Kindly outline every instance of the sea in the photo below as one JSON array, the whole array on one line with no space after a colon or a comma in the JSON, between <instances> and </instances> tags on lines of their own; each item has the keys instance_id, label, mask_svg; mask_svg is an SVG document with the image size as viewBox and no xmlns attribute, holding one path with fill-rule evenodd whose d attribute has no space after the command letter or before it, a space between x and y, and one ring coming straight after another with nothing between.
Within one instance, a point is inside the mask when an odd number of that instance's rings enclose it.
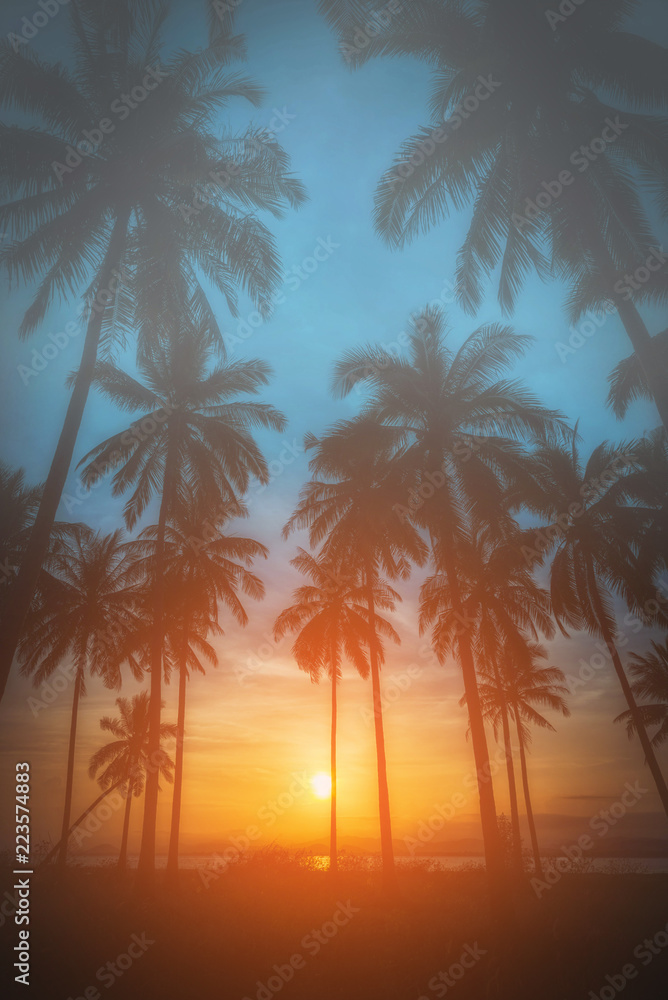
<instances>
[{"instance_id":1,"label":"sea","mask_svg":"<svg viewBox=\"0 0 668 1000\"><path fill-rule=\"evenodd\" d=\"M668 873L668 858L611 858L598 857L586 859L584 866L575 868L585 874L600 874L639 873L643 874ZM398 867L427 862L432 871L453 871L484 867L484 859L480 856L421 856L413 858L398 856L394 859ZM179 856L179 867L183 870L214 869L224 850L224 846L219 853L188 855ZM69 857L69 863L84 867L114 866L117 860L117 855L87 855ZM325 870L329 867L328 855L313 855L303 859L310 867ZM166 867L167 855L156 855L156 869ZM355 855L353 869L363 868L364 855ZM138 856L129 854L128 859L128 869L137 867ZM546 867L558 860L556 856L542 858ZM379 856L367 856L371 868L374 861L379 864ZM347 855L343 852L339 862L344 868Z\"/></svg>"}]
</instances>

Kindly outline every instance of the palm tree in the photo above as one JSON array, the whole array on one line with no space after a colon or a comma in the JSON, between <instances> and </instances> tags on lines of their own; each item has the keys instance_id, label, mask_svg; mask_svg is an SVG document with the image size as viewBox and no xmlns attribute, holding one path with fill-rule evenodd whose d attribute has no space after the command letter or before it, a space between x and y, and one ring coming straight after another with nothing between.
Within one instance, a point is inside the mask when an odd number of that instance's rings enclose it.
<instances>
[{"instance_id":1,"label":"palm tree","mask_svg":"<svg viewBox=\"0 0 668 1000\"><path fill-rule=\"evenodd\" d=\"M285 418L271 405L238 397L256 395L269 380L271 368L260 360L219 363L210 370L212 350L197 330L186 330L164 342L162 352L144 358L139 365L143 383L108 363L98 364L93 384L122 409L146 414L90 451L83 460L82 482L89 485L101 474L100 469L118 469L112 480L114 496L135 487L123 510L127 527L132 529L154 495L160 496L160 510L155 542L154 613L151 661L151 700L150 755L159 751L163 634L163 581L165 570L165 540L168 521L179 513L195 491L237 507L253 477L266 484L269 477L266 462L250 431L255 427L283 430ZM157 772L150 772L147 778L143 834L138 872L140 885L147 887L154 871L157 800Z\"/></svg>"},{"instance_id":2,"label":"palm tree","mask_svg":"<svg viewBox=\"0 0 668 1000\"><path fill-rule=\"evenodd\" d=\"M393 430L384 428L371 421L342 421L320 439L308 436L306 443L315 453L309 464L314 478L302 488L296 510L284 529L285 538L297 528L308 528L311 547L316 549L322 546L321 555L334 565L359 575L364 590L369 624L373 634L377 634L376 591L382 574L391 580L408 578L412 562L421 566L426 559L427 548L412 524L397 520L393 508L396 498L408 485L399 464L390 463L390 456L395 449L396 437ZM383 873L387 887L391 889L394 882L394 859L380 682L381 648L376 640L369 647L379 792L379 808Z\"/></svg>"},{"instance_id":3,"label":"palm tree","mask_svg":"<svg viewBox=\"0 0 668 1000\"><path fill-rule=\"evenodd\" d=\"M26 619L27 627L19 647L22 674L31 677L36 687L66 662L72 662L74 682L59 863L65 866L67 858L67 835L70 823L79 699L86 694L86 674L101 677L106 687L119 689L123 659L118 651L141 620L138 590L129 579L129 566L120 530L104 537L84 525L72 525L67 539L61 541L47 560L37 596ZM128 663L134 675L139 678L142 673L131 659Z\"/></svg>"},{"instance_id":4,"label":"palm tree","mask_svg":"<svg viewBox=\"0 0 668 1000\"><path fill-rule=\"evenodd\" d=\"M274 637L278 641L289 632L298 633L292 651L299 668L308 673L313 682L318 682L323 672L329 676L331 684L331 729L330 764L331 786L330 843L330 871L335 874L338 869L337 842L337 688L341 678L341 666L344 659L352 663L362 678L366 679L369 674L368 654L364 650L377 643L378 633L399 643L399 637L388 621L376 615L374 619L375 634L370 624L366 590L359 581L343 574L341 569L322 556L314 555L300 548L291 563L311 583L302 585L293 592L294 604L280 613L274 625ZM397 594L380 581L373 587L374 607L393 610ZM379 647L378 654L382 663L382 651Z\"/></svg>"},{"instance_id":5,"label":"palm tree","mask_svg":"<svg viewBox=\"0 0 668 1000\"><path fill-rule=\"evenodd\" d=\"M653 342L635 303L640 297L625 280L625 273L644 265L657 241L641 192L639 176L648 177L665 207L665 48L628 30L626 23L638 0L607 0L578 11L576 18L550 18L530 0L519 0L511 6L490 0L464 6L457 0L419 0L409 3L362 47L354 43L365 4L344 0L321 0L320 6L340 38L351 67L375 57L412 55L432 68L431 121L405 142L377 188L375 214L377 231L392 247L401 247L466 205L473 203L472 219L457 264L458 295L463 306L473 312L481 305L483 280L500 266L499 301L510 310L530 270L544 277L561 276L571 284L570 311L573 321L587 309L612 301L626 330L664 425L668 429L668 381L654 360ZM666 276L657 274L660 295L665 298Z\"/></svg>"},{"instance_id":6,"label":"palm tree","mask_svg":"<svg viewBox=\"0 0 668 1000\"><path fill-rule=\"evenodd\" d=\"M607 402L615 415L620 420L625 417L630 405L638 399L652 399L648 382L638 357L635 353L619 362L608 378L610 387ZM656 335L653 340L655 363L661 370L665 370L668 365L668 329Z\"/></svg>"},{"instance_id":7,"label":"palm tree","mask_svg":"<svg viewBox=\"0 0 668 1000\"><path fill-rule=\"evenodd\" d=\"M140 350L154 342L154 333L190 299L197 323L209 338L221 341L221 333L199 277L224 296L234 316L238 314L237 289L243 289L262 313L268 310L267 300L282 278L274 238L254 210L266 210L279 217L286 206L298 207L305 199L304 188L291 174L287 156L275 140L252 127L240 134L220 133L218 119L235 97L257 104L263 93L253 81L226 68L243 53L243 40L233 35L231 16L220 21L207 49L166 55L161 36L169 5L109 0L94 4L80 0L69 7L72 67L43 61L29 45L16 52L5 42L0 53L0 90L4 106L26 121L25 125L0 125L0 173L9 199L0 209L0 227L14 238L1 247L0 260L12 280L41 282L19 330L25 336L37 329L53 300L84 291L85 342L63 427L55 450L13 600L11 620L0 659L0 698L4 689L71 462L98 355L138 329ZM137 104L127 95L138 88L146 97ZM200 197L203 183L207 185L206 203Z\"/></svg>"},{"instance_id":8,"label":"palm tree","mask_svg":"<svg viewBox=\"0 0 668 1000\"><path fill-rule=\"evenodd\" d=\"M652 651L644 654L630 653L630 672L635 679L631 686L635 699L647 699L648 703L638 704L638 711L645 728L657 727L651 741L652 747L660 747L668 738L668 641L661 644L652 641ZM614 721L626 723L629 739L636 733L635 721L629 709L619 715Z\"/></svg>"},{"instance_id":9,"label":"palm tree","mask_svg":"<svg viewBox=\"0 0 668 1000\"><path fill-rule=\"evenodd\" d=\"M565 635L567 626L584 630L603 639L621 686L630 714L663 806L668 816L668 790L623 666L616 643L617 630L613 605L613 594L620 594L628 606L644 620L651 618L643 608L648 579L638 558L638 550L656 518L656 489L649 487L650 503L638 502L638 483L645 484L647 477L637 470L631 458L637 452L640 460L647 452L643 445L624 444L615 449L606 442L594 449L584 466L574 440L571 450L550 447L537 451L533 491L527 486L521 501L551 523L546 527L526 534L530 544L523 549L529 565L538 565L554 549L550 572L551 597L556 620Z\"/></svg>"},{"instance_id":10,"label":"palm tree","mask_svg":"<svg viewBox=\"0 0 668 1000\"><path fill-rule=\"evenodd\" d=\"M41 490L38 486L29 487L26 483L23 469L14 470L4 463L0 463L0 607L4 615L8 602L8 594L15 580L15 575L26 548L34 518L39 505Z\"/></svg>"},{"instance_id":11,"label":"palm tree","mask_svg":"<svg viewBox=\"0 0 668 1000\"><path fill-rule=\"evenodd\" d=\"M530 794L526 753L531 740L530 725L555 731L551 723L537 710L536 706L547 707L567 717L571 714L563 697L567 692L564 673L556 667L542 667L537 664L548 656L543 647L527 639L522 650L518 650L517 643L506 649L501 670L497 670L479 685L484 714L491 720L496 731L503 714L509 711L514 719L517 732L524 797L536 872L542 875L542 866Z\"/></svg>"},{"instance_id":12,"label":"palm tree","mask_svg":"<svg viewBox=\"0 0 668 1000\"><path fill-rule=\"evenodd\" d=\"M142 794L149 762L147 750L148 740L149 702L148 692L142 691L130 700L123 697L116 699L120 718L105 716L100 720L100 728L113 736L114 740L99 748L92 756L89 763L89 777L96 778L103 791L121 785L126 797L121 843L118 861L119 870L124 871L126 867L129 827L132 798ZM163 778L169 782L173 781L174 765L163 747L158 769ZM162 722L160 732L161 740L176 737L176 726Z\"/></svg>"},{"instance_id":13,"label":"palm tree","mask_svg":"<svg viewBox=\"0 0 668 1000\"><path fill-rule=\"evenodd\" d=\"M362 418L381 426L401 444L402 452L394 457L404 471L403 487L395 488L393 533L403 522L412 521L428 530L435 566L448 577L454 611L462 625L457 634L457 652L464 679L480 798L481 818L488 871L497 884L502 864L484 723L478 695L474 657L462 602L456 555L459 540L471 530L486 527L500 536L513 530L514 521L507 512L505 496L513 483L525 477L526 454L518 440L562 438L568 432L556 413L546 410L523 385L502 377L513 361L525 352L532 339L497 324L483 326L470 335L458 350L448 348L445 318L441 310L429 308L411 322L407 357L397 358L381 347L367 346L347 352L334 370L334 392L344 397L359 383L366 383L370 392L362 410Z\"/></svg>"},{"instance_id":14,"label":"palm tree","mask_svg":"<svg viewBox=\"0 0 668 1000\"><path fill-rule=\"evenodd\" d=\"M185 731L186 685L193 672L205 673L204 662L217 667L218 658L207 638L212 632L218 636L224 634L218 624L220 605L225 605L239 625L246 626L249 620L238 592L258 600L265 596L262 581L250 570L254 559L268 556L267 548L255 539L224 533L232 518L245 514L245 509L238 503L219 504L216 508L200 495L192 494L182 507L175 522L166 526L164 540L166 648L165 652L166 664L177 671L179 681L176 756L170 837L166 873L172 880L177 875ZM158 526L150 526L130 546L139 573L154 580Z\"/></svg>"},{"instance_id":15,"label":"palm tree","mask_svg":"<svg viewBox=\"0 0 668 1000\"><path fill-rule=\"evenodd\" d=\"M459 539L457 575L460 582L461 607L470 635L478 672L488 683L494 683L498 694L498 712L494 719L494 734L497 741L499 722L503 736L511 813L513 860L518 872L522 869L520 825L510 729L510 707L502 680L503 660L514 649L519 657L524 655L528 637L536 643L542 635L550 639L555 631L548 592L536 583L521 554L515 531L502 542L493 544L482 534L470 539ZM441 662L455 650L463 622L454 606L448 577L441 573L430 577L422 587L420 605L420 630L432 625L432 643Z\"/></svg>"}]
</instances>

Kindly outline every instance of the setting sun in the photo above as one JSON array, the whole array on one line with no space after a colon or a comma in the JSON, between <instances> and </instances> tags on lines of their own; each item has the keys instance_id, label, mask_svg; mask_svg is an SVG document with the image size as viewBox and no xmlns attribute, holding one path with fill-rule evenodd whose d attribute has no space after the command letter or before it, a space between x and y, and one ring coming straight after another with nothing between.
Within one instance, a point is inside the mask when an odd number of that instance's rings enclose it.
<instances>
[{"instance_id":1,"label":"setting sun","mask_svg":"<svg viewBox=\"0 0 668 1000\"><path fill-rule=\"evenodd\" d=\"M312 777L310 782L315 795L320 798L328 798L331 794L331 776L325 773L318 773Z\"/></svg>"}]
</instances>

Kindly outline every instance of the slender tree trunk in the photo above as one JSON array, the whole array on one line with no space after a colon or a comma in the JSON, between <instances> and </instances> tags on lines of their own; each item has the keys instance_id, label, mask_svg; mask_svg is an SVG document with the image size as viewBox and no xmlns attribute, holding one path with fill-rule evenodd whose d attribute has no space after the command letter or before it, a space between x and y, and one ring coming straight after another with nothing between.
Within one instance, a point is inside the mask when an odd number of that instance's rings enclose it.
<instances>
[{"instance_id":1,"label":"slender tree trunk","mask_svg":"<svg viewBox=\"0 0 668 1000\"><path fill-rule=\"evenodd\" d=\"M4 694L17 646L20 640L26 615L30 606L48 548L52 528L70 467L95 368L104 308L93 308L90 315L79 368L62 428L43 490L41 501L16 580L13 585L0 654L0 701ZM114 273L121 263L129 215L118 216L98 278L98 293L109 289Z\"/></svg>"},{"instance_id":2,"label":"slender tree trunk","mask_svg":"<svg viewBox=\"0 0 668 1000\"><path fill-rule=\"evenodd\" d=\"M119 871L125 871L127 864L127 850L129 834L129 827L130 815L133 793L133 782L131 779L128 784L128 789L124 817L121 843L119 856L117 864Z\"/></svg>"},{"instance_id":3,"label":"slender tree trunk","mask_svg":"<svg viewBox=\"0 0 668 1000\"><path fill-rule=\"evenodd\" d=\"M149 723L147 753L148 757L142 834L137 872L136 888L141 893L149 893L153 889L155 877L155 847L160 764L162 755L160 743L161 702L162 696L162 664L164 637L163 630L165 532L172 493L176 477L177 450L178 446L177 435L170 416L167 425L169 435L165 465L165 472L156 546L154 620L151 655L151 672L149 706Z\"/></svg>"},{"instance_id":4,"label":"slender tree trunk","mask_svg":"<svg viewBox=\"0 0 668 1000\"><path fill-rule=\"evenodd\" d=\"M448 581L454 612L458 614L461 625L458 636L458 648L469 718L476 773L486 865L491 889L495 895L501 895L504 870L498 827L489 753L467 618L464 611L456 568L449 554L443 557L444 568Z\"/></svg>"},{"instance_id":5,"label":"slender tree trunk","mask_svg":"<svg viewBox=\"0 0 668 1000\"><path fill-rule=\"evenodd\" d=\"M335 657L332 661L331 723L331 748L330 771L331 780L330 825L330 873L336 873L338 869L337 840L337 707L337 671Z\"/></svg>"},{"instance_id":6,"label":"slender tree trunk","mask_svg":"<svg viewBox=\"0 0 668 1000\"><path fill-rule=\"evenodd\" d=\"M102 792L70 826L65 836L68 838L72 833L97 806L101 801L124 783L125 779L120 779ZM59 851L62 841L62 839L55 844L51 850L40 863L39 868L46 866Z\"/></svg>"},{"instance_id":7,"label":"slender tree trunk","mask_svg":"<svg viewBox=\"0 0 668 1000\"><path fill-rule=\"evenodd\" d=\"M187 669L186 662L188 634L184 629L186 636L180 664L177 718L177 730L173 795L170 837L167 864L167 875L174 883L178 877L178 864L180 821L182 790L185 728L185 715L187 684Z\"/></svg>"},{"instance_id":8,"label":"slender tree trunk","mask_svg":"<svg viewBox=\"0 0 668 1000\"><path fill-rule=\"evenodd\" d=\"M375 641L376 636L375 621L375 603L373 593L373 574L370 566L367 562L366 573L366 586L370 628L372 635L372 640L369 648L371 673L378 780L381 850L384 881L387 889L394 889L396 875L392 839L391 820L383 722L378 652Z\"/></svg>"},{"instance_id":9,"label":"slender tree trunk","mask_svg":"<svg viewBox=\"0 0 668 1000\"><path fill-rule=\"evenodd\" d=\"M606 619L593 566L589 563L588 568L589 585L595 613L605 642L609 651L624 695L649 768L665 812L668 817L668 788L655 754L654 749L649 738L640 712L625 672L613 637L606 623Z\"/></svg>"},{"instance_id":10,"label":"slender tree trunk","mask_svg":"<svg viewBox=\"0 0 668 1000\"><path fill-rule=\"evenodd\" d=\"M503 704L502 709L502 718L504 745L506 760L511 816L511 822L513 842L513 856L515 865L520 873L522 869L522 852L519 813L511 740L507 706Z\"/></svg>"},{"instance_id":11,"label":"slender tree trunk","mask_svg":"<svg viewBox=\"0 0 668 1000\"><path fill-rule=\"evenodd\" d=\"M632 299L624 297L627 292L617 293L615 286L621 276L617 271L613 260L602 236L597 228L593 237L594 251L599 260L605 278L610 284L610 298L614 303L620 318L643 372L663 425L668 433L668 377L655 358L654 343L645 323Z\"/></svg>"},{"instance_id":12,"label":"slender tree trunk","mask_svg":"<svg viewBox=\"0 0 668 1000\"><path fill-rule=\"evenodd\" d=\"M522 734L519 714L516 709L515 713L518 736L523 789L526 807L527 816L527 820L529 828L536 874L542 876L543 872L538 841L530 795L524 738Z\"/></svg>"},{"instance_id":13,"label":"slender tree trunk","mask_svg":"<svg viewBox=\"0 0 668 1000\"><path fill-rule=\"evenodd\" d=\"M514 863L518 871L522 872L522 862L521 839L517 794L508 713L508 705L502 679L497 660L493 658L493 664L495 681L501 702L502 727L507 773L511 814L512 844Z\"/></svg>"},{"instance_id":14,"label":"slender tree trunk","mask_svg":"<svg viewBox=\"0 0 668 1000\"><path fill-rule=\"evenodd\" d=\"M67 766L65 795L58 864L63 868L67 862L68 833L70 821L73 785L74 764L78 711L83 679L83 666L79 666L77 670L74 688L70 728Z\"/></svg>"}]
</instances>

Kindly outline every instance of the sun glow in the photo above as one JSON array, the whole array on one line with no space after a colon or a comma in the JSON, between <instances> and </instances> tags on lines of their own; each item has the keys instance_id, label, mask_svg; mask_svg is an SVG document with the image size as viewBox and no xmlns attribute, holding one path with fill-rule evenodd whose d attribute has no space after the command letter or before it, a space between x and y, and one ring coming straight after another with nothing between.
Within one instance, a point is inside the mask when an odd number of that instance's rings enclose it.
<instances>
[{"instance_id":1,"label":"sun glow","mask_svg":"<svg viewBox=\"0 0 668 1000\"><path fill-rule=\"evenodd\" d=\"M331 776L325 773L317 773L310 780L311 785L316 796L323 799L331 796Z\"/></svg>"}]
</instances>

